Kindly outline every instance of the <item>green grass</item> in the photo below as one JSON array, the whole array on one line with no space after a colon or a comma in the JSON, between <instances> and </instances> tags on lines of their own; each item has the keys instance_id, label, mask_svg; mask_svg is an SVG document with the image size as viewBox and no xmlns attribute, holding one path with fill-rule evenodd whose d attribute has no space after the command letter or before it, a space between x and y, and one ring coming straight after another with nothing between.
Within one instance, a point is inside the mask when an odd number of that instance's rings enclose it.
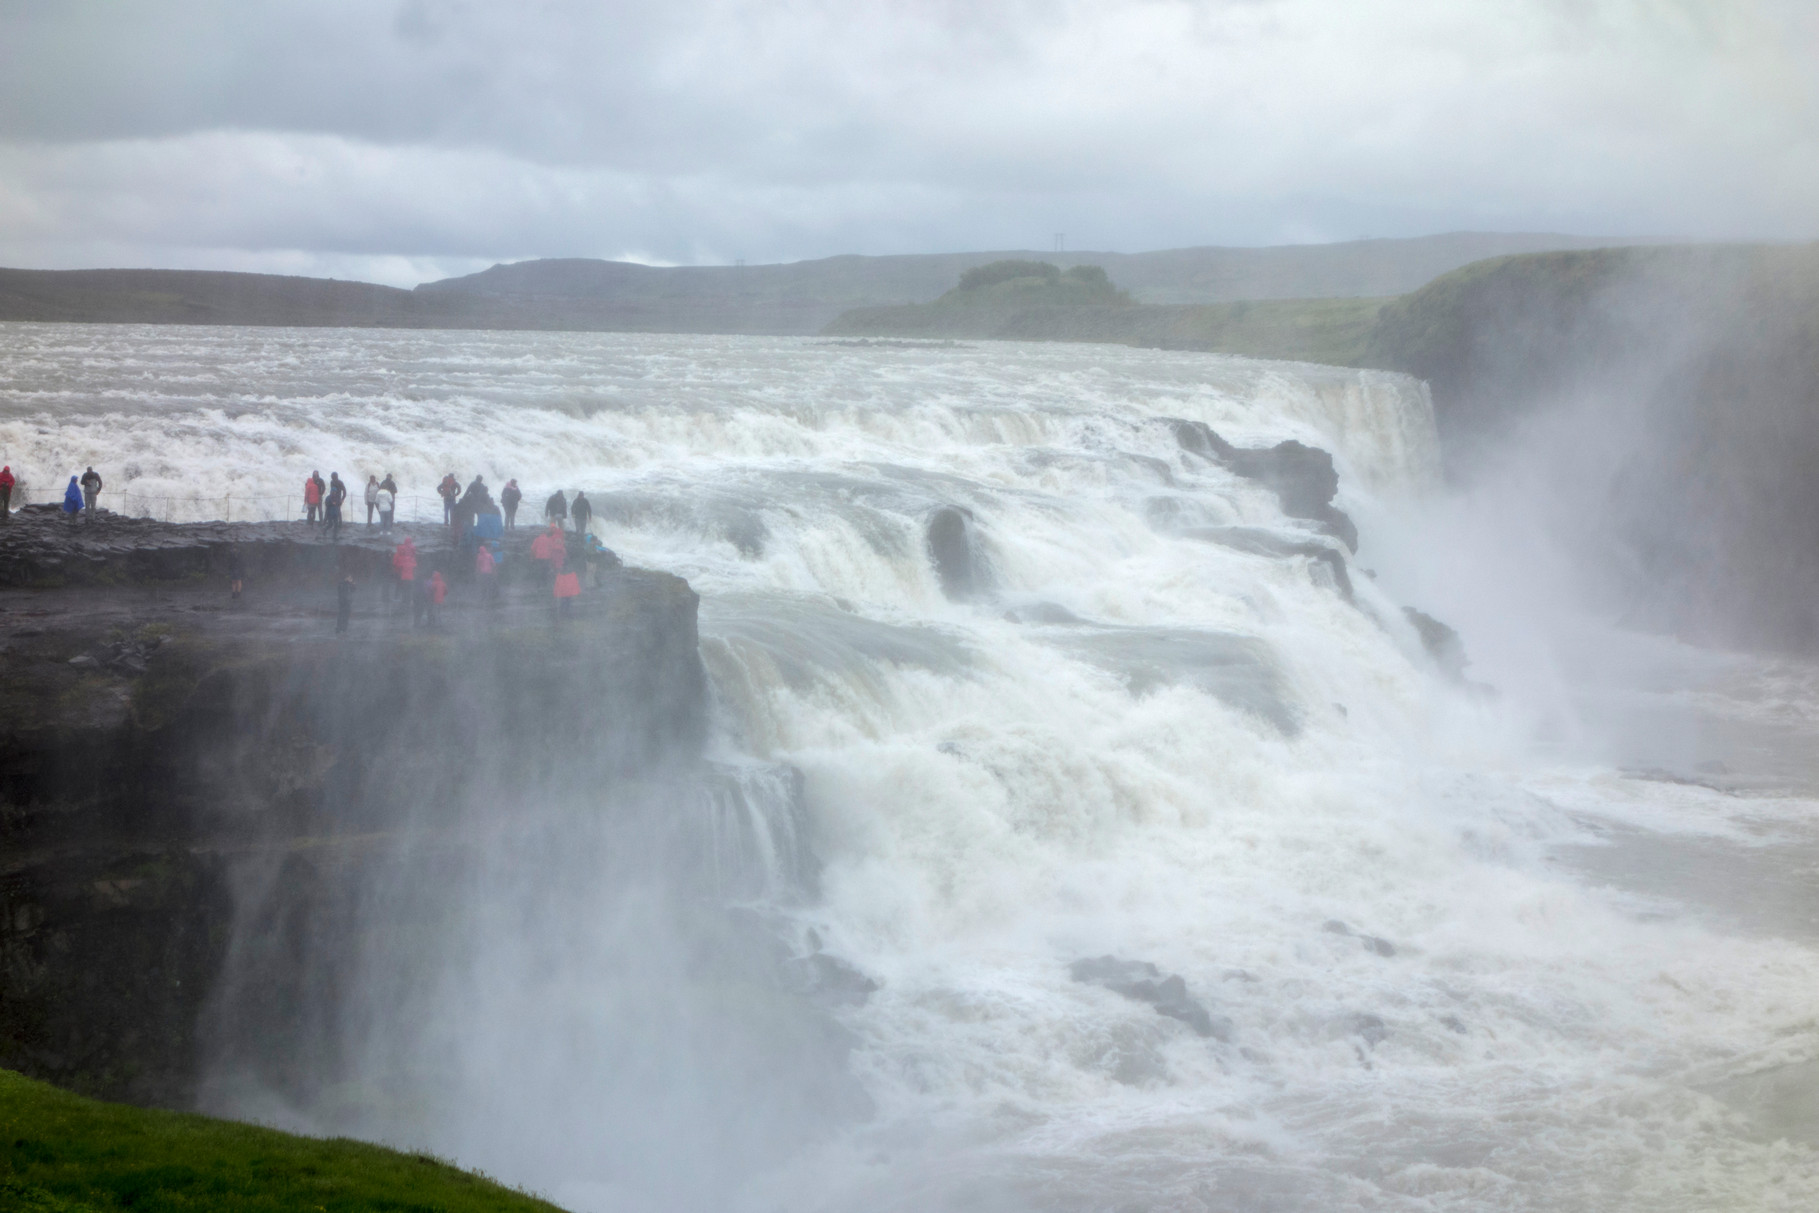
<instances>
[{"instance_id":1,"label":"green grass","mask_svg":"<svg viewBox=\"0 0 1819 1213\"><path fill-rule=\"evenodd\" d=\"M1392 300L1384 298L1275 299L1204 305L1161 305L1081 303L1063 307L999 292L1020 289L1021 279L979 291L980 302L942 300L929 304L857 309L842 314L824 330L830 335L1108 342L1350 366L1372 365L1368 359L1369 343L1380 314Z\"/></svg>"},{"instance_id":2,"label":"green grass","mask_svg":"<svg viewBox=\"0 0 1819 1213\"><path fill-rule=\"evenodd\" d=\"M556 1207L424 1155L406 1154L343 1139L314 1139L212 1118L96 1102L0 1069L0 1208L19 1213L84 1213L119 1210L152 1213L271 1213L296 1210L311 1213L483 1213L552 1213Z\"/></svg>"}]
</instances>

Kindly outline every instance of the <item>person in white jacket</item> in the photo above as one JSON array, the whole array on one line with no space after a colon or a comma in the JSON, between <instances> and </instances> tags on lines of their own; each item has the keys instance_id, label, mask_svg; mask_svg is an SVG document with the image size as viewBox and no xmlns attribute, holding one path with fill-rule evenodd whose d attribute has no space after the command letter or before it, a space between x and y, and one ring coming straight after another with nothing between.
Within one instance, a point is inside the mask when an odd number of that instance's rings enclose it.
<instances>
[{"instance_id":1,"label":"person in white jacket","mask_svg":"<svg viewBox=\"0 0 1819 1213\"><path fill-rule=\"evenodd\" d=\"M374 524L374 517L378 506L380 487L376 476L369 474L369 480L364 489L364 497L367 513L367 524L370 530Z\"/></svg>"}]
</instances>

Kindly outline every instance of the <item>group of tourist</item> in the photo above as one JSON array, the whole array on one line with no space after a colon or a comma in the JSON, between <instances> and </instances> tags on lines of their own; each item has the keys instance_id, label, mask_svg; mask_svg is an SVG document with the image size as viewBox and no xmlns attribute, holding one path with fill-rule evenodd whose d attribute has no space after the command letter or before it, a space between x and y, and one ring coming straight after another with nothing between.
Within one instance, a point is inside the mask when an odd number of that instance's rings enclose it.
<instances>
[{"instance_id":1,"label":"group of tourist","mask_svg":"<svg viewBox=\"0 0 1819 1213\"><path fill-rule=\"evenodd\" d=\"M479 474L464 487L451 471L435 488L443 504L443 523L454 529L460 560L469 560L479 602L492 609L502 601L501 582L507 559L503 544L503 532L516 529L516 515L524 495L515 480L508 480L496 500ZM618 558L588 531L593 509L584 492L577 492L572 501L559 489L544 502L545 529L530 544L530 558L539 566L538 583L547 585L560 619L582 591L582 574L590 571L596 587L603 571L619 566ZM426 579L418 574L426 559L408 535L395 545L381 583L383 610L409 611L412 627L437 628L451 588L443 567L433 568ZM304 484L305 523L324 528L331 539L338 539L349 490L336 472L326 481L314 470ZM387 534L393 529L399 487L389 472L383 479L370 475L365 490L367 525ZM345 570L337 583L337 633L347 631L357 581ZM581 545L577 560L571 560L569 524Z\"/></svg>"},{"instance_id":2,"label":"group of tourist","mask_svg":"<svg viewBox=\"0 0 1819 1213\"><path fill-rule=\"evenodd\" d=\"M98 496L103 484L102 477L89 465L80 477L72 474L59 508L71 522L80 514L93 518ZM9 464L0 468L0 520L6 520L10 514L11 496L17 482Z\"/></svg>"},{"instance_id":3,"label":"group of tourist","mask_svg":"<svg viewBox=\"0 0 1819 1213\"><path fill-rule=\"evenodd\" d=\"M582 593L582 572L591 572L593 586L599 587L602 573L619 566L619 558L590 533L582 536L578 570L570 567L569 539L554 519L530 544L530 557L540 568L535 580L548 586L559 617L567 617L572 601ZM407 535L395 547L390 558L389 576L382 578L382 607L389 613L396 597L398 611L409 610L412 626L438 627L442 608L451 590L442 568L434 567L426 580L418 575L424 559L413 538ZM472 551L472 570L478 601L490 610L498 607L502 599L501 583L507 559L502 540L496 537L464 542L461 551ZM338 586L339 607L336 631L345 633L354 587L352 573L346 573Z\"/></svg>"},{"instance_id":4,"label":"group of tourist","mask_svg":"<svg viewBox=\"0 0 1819 1213\"><path fill-rule=\"evenodd\" d=\"M472 526L480 516L500 516L503 530L515 529L517 514L523 495L515 479L507 480L496 505L482 475L476 475L464 490L452 471L440 481L435 491L443 503L443 524ZM317 470L306 479L303 490L306 524L325 528L332 540L339 537L348 490L335 471L325 483ZM370 475L364 490L367 526L385 533L392 531L399 490L393 475L389 471L383 479ZM576 493L572 504L563 490L555 490L546 501L544 512L545 520L562 528L572 521L575 534L586 533L593 509L584 491Z\"/></svg>"}]
</instances>

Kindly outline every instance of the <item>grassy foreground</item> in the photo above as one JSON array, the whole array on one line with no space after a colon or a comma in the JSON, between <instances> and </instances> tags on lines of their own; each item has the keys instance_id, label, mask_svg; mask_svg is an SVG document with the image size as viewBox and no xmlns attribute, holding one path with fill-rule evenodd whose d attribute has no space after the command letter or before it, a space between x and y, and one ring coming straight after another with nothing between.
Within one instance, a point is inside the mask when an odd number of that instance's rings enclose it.
<instances>
[{"instance_id":1,"label":"grassy foreground","mask_svg":"<svg viewBox=\"0 0 1819 1213\"><path fill-rule=\"evenodd\" d=\"M92 1210L130 1210L152 1213L261 1213L265 1211L441 1213L556 1213L556 1207L425 1156L405 1154L344 1139L320 1140L212 1118L95 1102L0 1069L0 1208L12 1213L87 1213Z\"/></svg>"}]
</instances>

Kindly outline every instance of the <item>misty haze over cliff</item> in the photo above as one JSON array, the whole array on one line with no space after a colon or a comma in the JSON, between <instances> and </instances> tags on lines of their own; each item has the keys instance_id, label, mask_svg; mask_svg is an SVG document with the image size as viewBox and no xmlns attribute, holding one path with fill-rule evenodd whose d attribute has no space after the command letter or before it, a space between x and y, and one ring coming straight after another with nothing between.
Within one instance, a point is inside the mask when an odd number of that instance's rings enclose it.
<instances>
[{"instance_id":1,"label":"misty haze over cliff","mask_svg":"<svg viewBox=\"0 0 1819 1213\"><path fill-rule=\"evenodd\" d=\"M1562 4L1547 0L1013 0L999 5L285 0L114 3L0 4L0 403L0 459L17 479L0 536L0 1063L74 1090L438 1154L586 1213L1434 1213L1819 1209L1819 329L1819 9L1798 0ZM312 468L353 490L334 529L303 518ZM49 1143L0 1133L0 1196ZM396 477L397 519L362 517L360 486ZM205 1181L175 1165L132 1181L160 1200ZM509 480L524 491L513 526L484 508ZM93 465L106 481L86 510L76 474Z\"/></svg>"}]
</instances>

